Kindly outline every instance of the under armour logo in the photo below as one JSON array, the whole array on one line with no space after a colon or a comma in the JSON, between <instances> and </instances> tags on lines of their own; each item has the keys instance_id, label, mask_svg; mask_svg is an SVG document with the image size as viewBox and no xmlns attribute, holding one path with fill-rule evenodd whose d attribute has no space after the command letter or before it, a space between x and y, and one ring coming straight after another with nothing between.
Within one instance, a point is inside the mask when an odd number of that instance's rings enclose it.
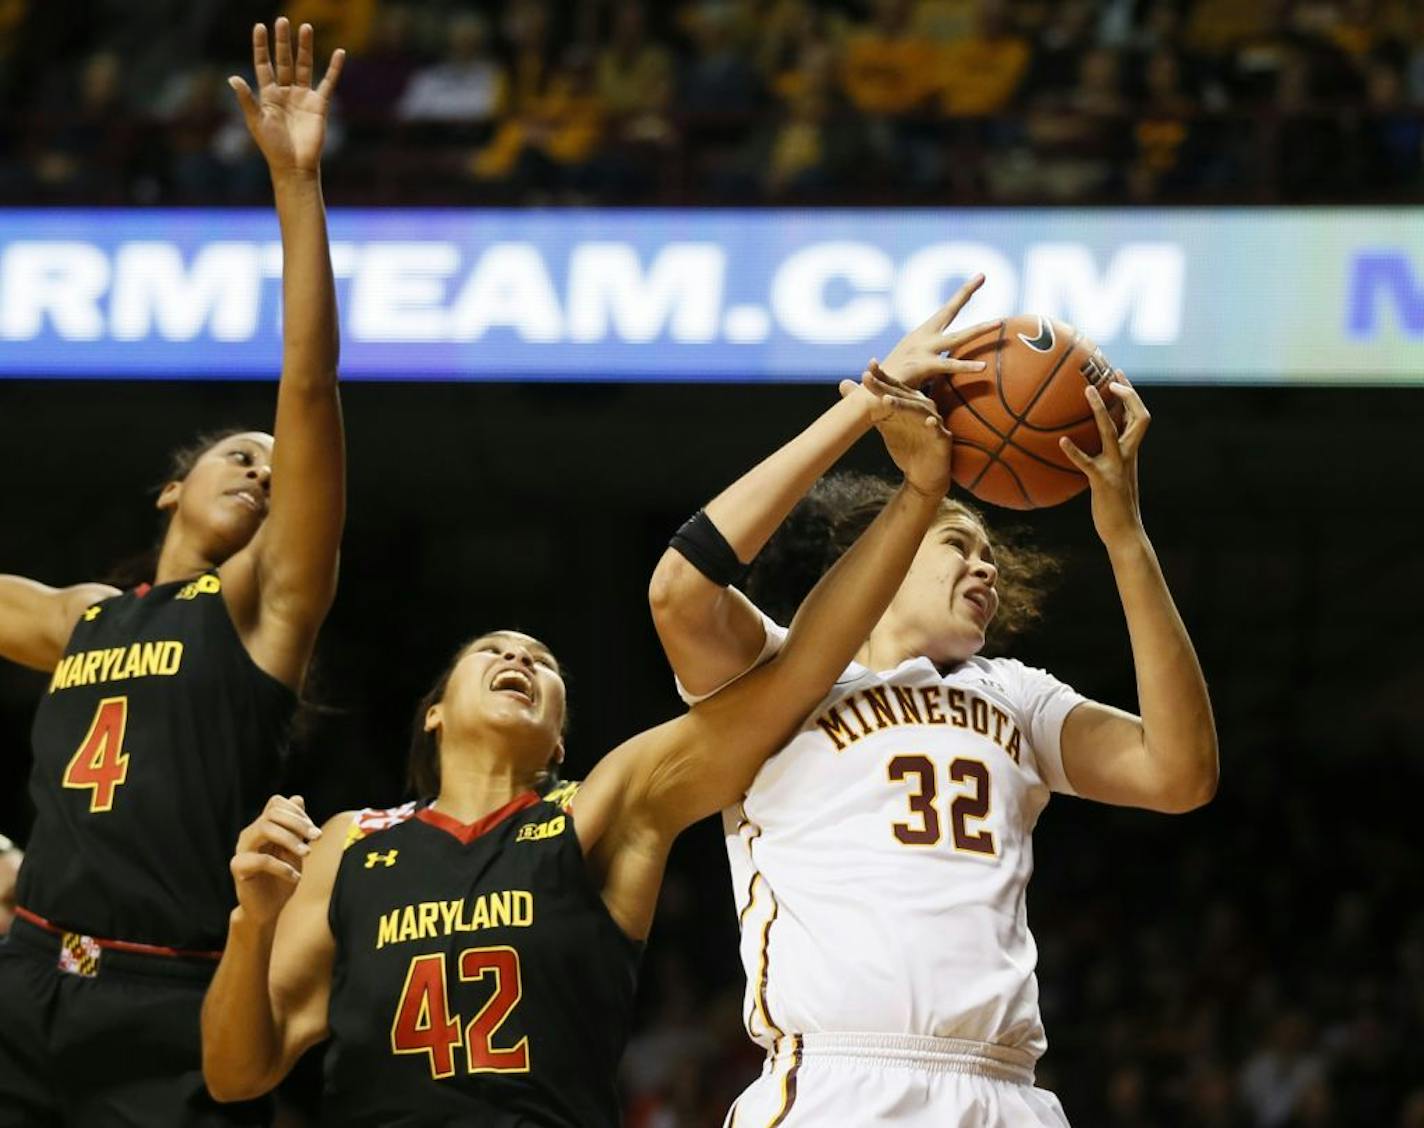
<instances>
[{"instance_id":1,"label":"under armour logo","mask_svg":"<svg viewBox=\"0 0 1424 1128\"><path fill-rule=\"evenodd\" d=\"M83 620L87 622L91 622L98 617L101 611L101 606L96 604L86 609L82 615Z\"/></svg>"},{"instance_id":2,"label":"under armour logo","mask_svg":"<svg viewBox=\"0 0 1424 1128\"><path fill-rule=\"evenodd\" d=\"M398 853L398 849L393 849L384 853L377 851L368 851L365 862L365 868L369 869L373 868L379 863L389 867L394 866Z\"/></svg>"}]
</instances>

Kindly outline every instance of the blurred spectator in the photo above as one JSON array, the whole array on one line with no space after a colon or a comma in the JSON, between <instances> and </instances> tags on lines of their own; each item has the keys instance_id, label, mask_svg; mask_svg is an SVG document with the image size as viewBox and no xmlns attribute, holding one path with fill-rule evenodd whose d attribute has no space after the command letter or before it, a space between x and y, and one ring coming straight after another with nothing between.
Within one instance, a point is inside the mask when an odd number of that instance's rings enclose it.
<instances>
[{"instance_id":1,"label":"blurred spectator","mask_svg":"<svg viewBox=\"0 0 1424 1128\"><path fill-rule=\"evenodd\" d=\"M907 114L924 106L937 86L936 45L912 27L912 0L874 0L870 23L851 29L845 38L841 77L844 93L853 107L867 115L891 117Z\"/></svg>"},{"instance_id":2,"label":"blurred spectator","mask_svg":"<svg viewBox=\"0 0 1424 1128\"><path fill-rule=\"evenodd\" d=\"M58 124L41 139L32 160L33 177L42 192L54 199L98 198L108 201L126 196L127 177L112 175L113 168L126 165L131 158L129 119L121 100L120 59L114 52L102 51L90 56L77 77L77 99L66 104L57 100L53 111Z\"/></svg>"},{"instance_id":3,"label":"blurred spectator","mask_svg":"<svg viewBox=\"0 0 1424 1128\"><path fill-rule=\"evenodd\" d=\"M445 30L446 60L414 72L397 105L398 116L410 121L480 122L493 120L505 96L506 80L504 70L489 49L487 23L483 17L467 12L451 15Z\"/></svg>"},{"instance_id":4,"label":"blurred spectator","mask_svg":"<svg viewBox=\"0 0 1424 1128\"><path fill-rule=\"evenodd\" d=\"M1031 79L1031 92L1040 101L1046 102L1071 88L1078 80L1084 54L1096 46L1096 7L1092 0L1065 0L1062 4L1055 6L1051 17L1044 25L1038 39Z\"/></svg>"},{"instance_id":5,"label":"blurred spectator","mask_svg":"<svg viewBox=\"0 0 1424 1128\"><path fill-rule=\"evenodd\" d=\"M702 0L688 13L687 28L693 47L692 56L681 69L678 100L679 110L688 114L709 116L750 114L763 103L763 91L760 76L750 54L737 37L736 13L728 0Z\"/></svg>"},{"instance_id":6,"label":"blurred spectator","mask_svg":"<svg viewBox=\"0 0 1424 1128\"><path fill-rule=\"evenodd\" d=\"M1288 1123L1304 1101L1305 1096L1323 1080L1325 1062L1312 1045L1312 1028L1308 1019L1301 1013L1288 1013L1275 1020L1266 1044L1247 1061L1242 1071L1241 1083L1243 1095L1259 1128L1275 1128ZM1318 1095L1314 1101L1318 1105L1321 1099Z\"/></svg>"},{"instance_id":7,"label":"blurred spectator","mask_svg":"<svg viewBox=\"0 0 1424 1128\"><path fill-rule=\"evenodd\" d=\"M654 6L643 0L474 0L290 0L288 14L316 22L322 54L340 38L352 53L339 95L348 144L330 159L349 175L332 177L343 203L463 201L471 148L500 136L477 160L499 199L567 193L590 202L744 203L801 197L832 203L1021 201L1324 202L1344 198L1406 199L1424 183L1424 6L1411 0L766 0L689 0ZM266 193L265 178L251 175L250 149L207 84L232 69L249 26L242 6L163 0L121 12L115 0L84 0L93 18L65 19L23 0L0 0L0 84L10 90L9 112L0 123L0 198L8 202L250 202ZM836 89L820 82L829 58Z\"/></svg>"},{"instance_id":8,"label":"blurred spectator","mask_svg":"<svg viewBox=\"0 0 1424 1128\"><path fill-rule=\"evenodd\" d=\"M405 4L386 4L381 7L375 17L375 31L366 50L351 52L342 75L337 97L343 111L358 118L379 114L400 103L411 77L421 62L414 44L415 17L412 8Z\"/></svg>"},{"instance_id":9,"label":"blurred spectator","mask_svg":"<svg viewBox=\"0 0 1424 1128\"><path fill-rule=\"evenodd\" d=\"M599 55L597 63L597 89L610 113L624 119L638 119L655 107L666 108L674 80L672 55L667 48L651 39L648 34L646 10L641 0L617 0L610 43Z\"/></svg>"},{"instance_id":10,"label":"blurred spectator","mask_svg":"<svg viewBox=\"0 0 1424 1128\"><path fill-rule=\"evenodd\" d=\"M1361 126L1363 133L1362 159L1363 187L1370 189L1398 190L1419 186L1424 159L1424 118L1406 105L1403 77L1395 66L1382 57L1363 62L1367 89L1366 108Z\"/></svg>"},{"instance_id":11,"label":"blurred spectator","mask_svg":"<svg viewBox=\"0 0 1424 1128\"><path fill-rule=\"evenodd\" d=\"M372 43L372 30L377 24L378 0L290 0L283 12L295 27L305 22L313 25L315 42L336 44L344 47L354 56L365 52Z\"/></svg>"},{"instance_id":12,"label":"blurred spectator","mask_svg":"<svg viewBox=\"0 0 1424 1128\"><path fill-rule=\"evenodd\" d=\"M174 198L179 202L198 203L224 196L228 170L213 148L213 137L229 112L232 95L222 75L213 67L203 65L186 74L181 99L173 108L164 134L170 154L168 176Z\"/></svg>"},{"instance_id":13,"label":"blurred spectator","mask_svg":"<svg viewBox=\"0 0 1424 1128\"><path fill-rule=\"evenodd\" d=\"M14 917L16 903L15 892L19 869L23 859L23 853L6 835L0 834L0 938L7 935Z\"/></svg>"},{"instance_id":14,"label":"blurred spectator","mask_svg":"<svg viewBox=\"0 0 1424 1128\"><path fill-rule=\"evenodd\" d=\"M521 194L580 196L594 186L588 174L603 136L606 108L596 89L592 57L584 47L569 48L541 92L527 92L513 112L502 120L492 140L472 158L470 170L477 179L508 182Z\"/></svg>"},{"instance_id":15,"label":"blurred spectator","mask_svg":"<svg viewBox=\"0 0 1424 1128\"><path fill-rule=\"evenodd\" d=\"M765 189L769 198L776 200L787 198L807 199L825 195L853 161L854 139L847 130L838 125L838 93L834 83L834 60L828 46L822 45L808 51L802 62L794 92L786 100L785 111L773 135L766 164Z\"/></svg>"},{"instance_id":16,"label":"blurred spectator","mask_svg":"<svg viewBox=\"0 0 1424 1128\"><path fill-rule=\"evenodd\" d=\"M1007 109L1015 98L1031 58L1030 43L1014 30L1009 19L1006 0L979 0L976 22L969 34L948 43L941 49L937 68L940 108L944 114L952 116L985 116Z\"/></svg>"}]
</instances>

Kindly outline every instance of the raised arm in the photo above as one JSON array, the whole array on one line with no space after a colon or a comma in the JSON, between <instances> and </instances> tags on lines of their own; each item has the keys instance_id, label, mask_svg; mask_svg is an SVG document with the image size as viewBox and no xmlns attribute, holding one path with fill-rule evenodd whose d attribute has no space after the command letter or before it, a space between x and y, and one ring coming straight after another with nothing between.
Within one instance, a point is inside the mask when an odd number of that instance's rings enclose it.
<instances>
[{"instance_id":1,"label":"raised arm","mask_svg":"<svg viewBox=\"0 0 1424 1128\"><path fill-rule=\"evenodd\" d=\"M1124 431L1119 437L1096 389L1086 392L1102 437L1103 453L1092 459L1065 438L1062 448L1091 481L1093 521L1108 553L1126 619L1134 661L1140 717L1092 701L1080 705L1065 720L1061 736L1064 767L1070 784L1080 796L1108 803L1179 814L1205 804L1214 795L1219 773L1217 740L1208 689L1189 634L1175 606L1154 551L1142 525L1138 501L1137 453L1151 418L1136 391L1120 379L1109 387L1124 402Z\"/></svg>"},{"instance_id":2,"label":"raised arm","mask_svg":"<svg viewBox=\"0 0 1424 1128\"><path fill-rule=\"evenodd\" d=\"M319 832L307 816L301 798L274 796L256 821L242 831L231 866L240 904L232 912L222 960L206 995L202 1010L203 1072L211 1094L219 1101L247 1100L269 1091L286 1075L304 1051L326 1035L334 944L326 915L351 814L337 815Z\"/></svg>"},{"instance_id":3,"label":"raised arm","mask_svg":"<svg viewBox=\"0 0 1424 1128\"><path fill-rule=\"evenodd\" d=\"M866 377L881 416L877 421L907 479L871 526L813 589L798 612L784 646L774 659L677 719L629 741L600 762L574 800L575 823L613 916L631 936L647 934L668 847L684 827L740 799L767 757L784 744L811 709L824 698L888 606L935 515L949 482L950 440L929 400L899 388L896 396L870 375Z\"/></svg>"},{"instance_id":4,"label":"raised arm","mask_svg":"<svg viewBox=\"0 0 1424 1128\"><path fill-rule=\"evenodd\" d=\"M750 562L813 484L871 427L874 403L861 386L847 380L841 384L842 399L797 436L722 492L683 528L657 564L650 583L649 597L654 623L668 659L684 688L695 697L710 693L746 670L758 658L765 640L762 618L748 599L732 585L739 566ZM882 367L888 377L913 389L935 376L981 370L984 362L958 360L941 355L983 329L979 326L947 337L944 332L984 280L978 275L963 286L945 306L898 343Z\"/></svg>"},{"instance_id":5,"label":"raised arm","mask_svg":"<svg viewBox=\"0 0 1424 1128\"><path fill-rule=\"evenodd\" d=\"M313 86L313 54L311 25L301 25L294 57L288 20L280 18L275 25L275 68L269 55L267 29L260 24L253 29L253 49L258 88L256 97L241 77L230 79L251 134L269 165L280 226L283 258L283 360L276 414L269 515L252 543L224 566L224 581L232 580L235 620L256 663L289 685L300 686L319 627L335 595L339 544L345 511L345 454L337 375L339 345L337 313L320 176L320 162L330 101L344 61L344 51L336 50L319 85Z\"/></svg>"},{"instance_id":6,"label":"raised arm","mask_svg":"<svg viewBox=\"0 0 1424 1128\"><path fill-rule=\"evenodd\" d=\"M87 583L65 588L54 588L20 576L0 575L0 658L42 671L52 671L62 655L75 624L84 610L94 603L118 594L118 589L103 584Z\"/></svg>"}]
</instances>

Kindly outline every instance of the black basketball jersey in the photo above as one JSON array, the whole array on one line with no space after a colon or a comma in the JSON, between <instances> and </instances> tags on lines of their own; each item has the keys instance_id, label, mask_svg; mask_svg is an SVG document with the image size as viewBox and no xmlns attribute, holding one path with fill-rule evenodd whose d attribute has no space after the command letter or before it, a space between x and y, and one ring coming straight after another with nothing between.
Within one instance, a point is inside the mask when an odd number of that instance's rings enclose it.
<instances>
[{"instance_id":1,"label":"black basketball jersey","mask_svg":"<svg viewBox=\"0 0 1424 1128\"><path fill-rule=\"evenodd\" d=\"M620 1123L614 1076L630 1031L640 944L628 938L611 918L588 872L566 803L576 786L568 783L541 799L532 791L468 827L416 803L389 811L363 811L352 824L331 897L329 920L336 946L329 1011L332 1042L326 1058L326 1120L334 1126L478 1125L482 1128L597 1128Z\"/></svg>"},{"instance_id":2,"label":"black basketball jersey","mask_svg":"<svg viewBox=\"0 0 1424 1128\"><path fill-rule=\"evenodd\" d=\"M142 587L96 604L83 612L37 711L32 730L33 765L29 792L38 814L19 879L18 904L70 932L186 950L220 950L235 899L228 864L240 830L258 814L273 787L296 702L294 692L255 666L232 624L216 571L192 579Z\"/></svg>"}]
</instances>

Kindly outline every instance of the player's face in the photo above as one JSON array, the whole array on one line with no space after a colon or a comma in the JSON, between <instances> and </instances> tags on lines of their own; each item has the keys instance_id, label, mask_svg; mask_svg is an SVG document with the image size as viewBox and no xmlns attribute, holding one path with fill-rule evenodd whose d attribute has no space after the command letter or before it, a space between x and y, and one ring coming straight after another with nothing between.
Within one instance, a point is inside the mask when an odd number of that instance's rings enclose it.
<instances>
[{"instance_id":1,"label":"player's face","mask_svg":"<svg viewBox=\"0 0 1424 1128\"><path fill-rule=\"evenodd\" d=\"M498 631L479 637L467 647L452 672L441 706L441 722L447 734L456 731L472 733L492 729L522 737L517 746L530 749L536 767L543 767L560 742L565 711L565 687L557 660L545 645L532 637L516 631Z\"/></svg>"},{"instance_id":2,"label":"player's face","mask_svg":"<svg viewBox=\"0 0 1424 1128\"><path fill-rule=\"evenodd\" d=\"M242 549L252 538L268 513L273 445L273 436L259 432L247 432L221 440L199 457L184 480L166 485L157 503L205 541L212 559L219 561Z\"/></svg>"},{"instance_id":3,"label":"player's face","mask_svg":"<svg viewBox=\"0 0 1424 1128\"><path fill-rule=\"evenodd\" d=\"M964 661L984 646L986 630L998 608L997 571L991 546L982 527L969 515L955 512L940 521L927 533L883 621L923 655L940 664Z\"/></svg>"}]
</instances>

